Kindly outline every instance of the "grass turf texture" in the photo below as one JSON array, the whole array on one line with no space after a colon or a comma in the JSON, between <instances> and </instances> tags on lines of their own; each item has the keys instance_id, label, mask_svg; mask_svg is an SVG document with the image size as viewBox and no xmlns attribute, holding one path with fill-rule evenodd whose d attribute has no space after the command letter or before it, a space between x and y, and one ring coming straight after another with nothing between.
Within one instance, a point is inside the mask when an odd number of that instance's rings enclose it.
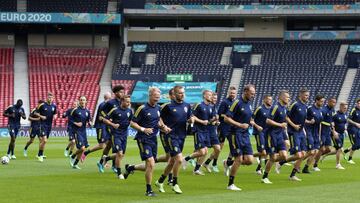
<instances>
[{"instance_id":1,"label":"grass turf texture","mask_svg":"<svg viewBox=\"0 0 360 203\"><path fill-rule=\"evenodd\" d=\"M272 170L269 177L273 184L267 185L260 183L261 176L255 174L256 165L248 166L241 166L234 183L244 191L236 192L226 190L228 178L223 175L222 168L222 160L226 158L228 151L228 145L226 144L218 162L221 172L217 174L207 172L205 176L194 176L190 164L185 171L181 169L179 183L184 193L180 195L174 194L169 186L165 186L166 194L157 192L158 196L154 198L144 197L145 190L144 173L137 171L126 180L118 180L111 169L106 169L104 174L100 174L97 169L96 163L102 153L98 151L87 156L84 164L80 164L81 170L70 169L69 160L62 155L67 143L67 138L56 138L50 137L45 153L48 158L42 163L38 162L36 157L38 145L37 141L28 148L28 158L23 157L23 148L27 138L17 138L15 154L18 160L11 160L9 165L0 165L0 179L1 197L0 202L100 202L209 202L231 201L240 202L347 202L353 202L360 197L358 190L360 186L360 155L355 153L354 161L359 165L349 165L342 160L345 170L335 170L335 156L328 157L319 167L323 170L309 174L297 174L303 182L291 182L287 179L293 167L283 166L281 174L277 174ZM126 155L122 165L123 171L125 163L141 163L135 140L129 139ZM152 190L158 191L154 184L163 171L165 164L156 164ZM193 137L187 137L184 154L190 153L193 149ZM0 138L0 145L1 155L5 155L9 138ZM95 146L96 138L89 138L90 144ZM163 154L161 143L159 142L159 154ZM350 142L346 141L346 147ZM255 140L251 140L254 145Z\"/></svg>"}]
</instances>

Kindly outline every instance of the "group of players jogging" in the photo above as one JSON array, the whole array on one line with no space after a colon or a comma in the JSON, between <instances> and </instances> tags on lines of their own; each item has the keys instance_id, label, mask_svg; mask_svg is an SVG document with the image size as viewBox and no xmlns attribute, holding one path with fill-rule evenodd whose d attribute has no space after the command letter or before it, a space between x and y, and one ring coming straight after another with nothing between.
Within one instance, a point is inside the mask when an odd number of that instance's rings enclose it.
<instances>
[{"instance_id":1,"label":"group of players jogging","mask_svg":"<svg viewBox=\"0 0 360 203\"><path fill-rule=\"evenodd\" d=\"M89 154L98 150L103 150L102 155L97 163L98 169L102 174L108 161L113 160L112 168L119 179L126 179L136 171L144 171L146 183L146 196L156 196L151 187L155 162L166 162L167 164L162 174L154 184L161 193L165 192L164 183L167 177L172 190L178 194L182 193L178 180L181 166L184 170L189 162L194 166L193 175L206 175L202 172L201 166L208 172L219 172L218 163L219 156L227 139L229 144L230 152L227 159L223 161L224 172L229 178L227 189L237 191L242 190L234 184L237 171L241 165L251 165L256 158L258 165L255 171L258 175L262 175L261 182L267 184L273 184L269 179L270 170L275 163L275 173L280 173L281 166L293 164L293 168L289 177L290 181L302 181L295 174L300 173L310 173L309 166L314 171L320 171L319 164L327 155L336 155L336 169L341 170L345 169L340 162L342 155L349 164L355 164L352 158L354 152L360 148L360 98L356 102L355 106L347 115L348 103L340 102L339 110L335 112L336 98L331 97L326 98L322 95L316 95L314 103L308 106L310 93L306 88L300 89L297 100L290 104L290 93L286 90L281 90L277 96L279 101L273 103L273 97L269 95L264 95L262 104L254 110L251 105L256 93L255 86L250 84L244 87L241 95L237 98L237 88L229 87L227 98L217 107L217 93L209 90L203 90L203 101L193 106L185 102L185 88L181 86L176 86L169 91L170 102L159 105L161 94L160 90L155 87L149 88L148 97L148 102L140 106L132 113L130 96L126 95L124 87L120 85L113 87L114 98L109 92L104 95L104 101L98 106L94 125L90 113L86 106L87 101L85 96L81 96L62 116L68 118L68 128L69 142L64 152L65 157L69 157L71 168L80 169L79 162L84 162ZM31 122L30 138L24 149L24 156L27 156L27 150L37 135L40 142L37 158L41 163L45 159L44 150L51 131L52 122L57 113L56 106L53 102L55 96L49 92L46 102L40 100L37 107L32 110L28 118ZM4 112L4 116L9 117L9 126L10 142L7 153L10 159L16 159L14 154L15 142L20 126L20 119L26 119L25 111L22 107L22 101L18 100L15 105L8 107ZM135 137L143 164L126 164L122 172L121 167L126 150L129 125L138 132ZM88 125L96 128L98 144L90 149L87 139L86 129ZM182 153L187 135L193 135L194 141L194 150L192 154L186 155ZM157 137L159 137L166 154L157 156L158 145ZM253 153L250 135L255 136L257 153ZM344 139L348 135L352 146L344 149ZM302 162L306 163L301 170ZM213 149L210 154L209 148Z\"/></svg>"}]
</instances>

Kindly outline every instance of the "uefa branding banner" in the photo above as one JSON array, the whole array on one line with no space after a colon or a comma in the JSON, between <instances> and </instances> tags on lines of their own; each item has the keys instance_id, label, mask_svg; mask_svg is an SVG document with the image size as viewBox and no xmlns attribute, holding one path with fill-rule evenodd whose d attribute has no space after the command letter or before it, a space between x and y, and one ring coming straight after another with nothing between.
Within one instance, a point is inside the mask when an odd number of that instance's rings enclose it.
<instances>
[{"instance_id":1,"label":"uefa branding banner","mask_svg":"<svg viewBox=\"0 0 360 203\"><path fill-rule=\"evenodd\" d=\"M68 136L68 134L66 128L58 127L53 127L51 132L50 137L64 137ZM21 137L29 137L30 133L30 127L28 126L22 126L19 132L18 136ZM96 137L96 129L94 128L87 128L87 136L90 137ZM9 133L7 128L0 128L0 137L9 137ZM128 131L128 135L131 137L135 137L135 136L137 132L136 130L130 127L129 127Z\"/></svg>"},{"instance_id":2,"label":"uefa branding banner","mask_svg":"<svg viewBox=\"0 0 360 203\"><path fill-rule=\"evenodd\" d=\"M360 39L360 31L285 31L284 34L284 39L289 40L328 40L345 39L349 40Z\"/></svg>"},{"instance_id":3,"label":"uefa branding banner","mask_svg":"<svg viewBox=\"0 0 360 203\"><path fill-rule=\"evenodd\" d=\"M117 14L95 13L45 13L11 12L0 12L0 23L32 23L36 24L43 23L52 24L52 23L75 24L116 24L121 25L121 14Z\"/></svg>"},{"instance_id":4,"label":"uefa branding banner","mask_svg":"<svg viewBox=\"0 0 360 203\"><path fill-rule=\"evenodd\" d=\"M131 96L131 101L134 103L146 103L148 100L148 89L151 87L156 87L160 89L161 91L161 97L159 103L163 103L171 101L170 100L168 95L168 91L175 86L178 85L184 86L186 95L185 97L185 101L189 103L199 103L203 100L202 97L202 92L203 90L207 90L216 91L216 89L217 83L211 82L188 82L180 83L170 82L166 83L150 82L144 82L138 81Z\"/></svg>"}]
</instances>

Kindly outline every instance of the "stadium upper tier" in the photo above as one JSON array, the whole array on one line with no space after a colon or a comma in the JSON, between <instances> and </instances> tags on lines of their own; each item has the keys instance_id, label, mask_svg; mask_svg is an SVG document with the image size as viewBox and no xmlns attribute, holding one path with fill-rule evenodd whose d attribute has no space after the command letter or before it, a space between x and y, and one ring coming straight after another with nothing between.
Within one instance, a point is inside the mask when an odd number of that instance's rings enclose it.
<instances>
[{"instance_id":1,"label":"stadium upper tier","mask_svg":"<svg viewBox=\"0 0 360 203\"><path fill-rule=\"evenodd\" d=\"M69 107L70 109L73 102L83 95L87 97L88 107L94 113L100 90L99 85L100 78L107 58L107 49L65 48L30 48L28 52L29 73L30 93L30 104L31 108L36 107L38 99L45 99L48 91L55 93L55 101L57 105L59 114L58 119L55 120L54 125L59 126L65 126L66 119L62 119L61 116Z\"/></svg>"},{"instance_id":2,"label":"stadium upper tier","mask_svg":"<svg viewBox=\"0 0 360 203\"><path fill-rule=\"evenodd\" d=\"M17 1L15 0L1 0L0 3L0 12L16 12L17 8Z\"/></svg>"},{"instance_id":3,"label":"stadium upper tier","mask_svg":"<svg viewBox=\"0 0 360 203\"><path fill-rule=\"evenodd\" d=\"M155 65L147 65L143 64L140 69L141 79L151 78L150 80L164 81L166 74L193 74L196 81L216 81L220 82L221 99L224 98L232 76L233 65L220 65L220 61L223 53L224 47L230 47L235 44L251 44L253 48L252 53L262 55L260 65L244 65L242 77L239 88L241 89L245 84L252 83L256 85L257 91L257 96L255 100L255 105L260 105L262 96L266 94L276 95L279 90L284 89L289 89L293 99L297 98L297 91L302 87L306 87L311 90L311 100L318 92L329 96L338 96L347 70L347 66L338 66L334 65L340 46L346 41L286 41L271 42L261 41L243 41L239 40L232 43L193 43L171 42L140 42L143 44L147 44L149 48L149 53L156 54ZM113 71L113 78L120 76L125 77L130 74L130 66L117 63Z\"/></svg>"},{"instance_id":4,"label":"stadium upper tier","mask_svg":"<svg viewBox=\"0 0 360 203\"><path fill-rule=\"evenodd\" d=\"M343 5L352 4L356 3L357 0L154 0L150 0L147 2L152 3L154 3L160 5L248 5L253 3L257 3L269 5Z\"/></svg>"},{"instance_id":5,"label":"stadium upper tier","mask_svg":"<svg viewBox=\"0 0 360 203\"><path fill-rule=\"evenodd\" d=\"M7 107L13 104L14 96L14 49L12 48L0 48L0 100L0 104L1 112L3 112ZM6 126L7 124L8 119L2 115L4 114L2 113L0 115L0 127L2 126Z\"/></svg>"},{"instance_id":6,"label":"stadium upper tier","mask_svg":"<svg viewBox=\"0 0 360 203\"><path fill-rule=\"evenodd\" d=\"M59 12L80 13L105 13L107 12L108 4L108 0L27 0L27 11L30 12Z\"/></svg>"}]
</instances>

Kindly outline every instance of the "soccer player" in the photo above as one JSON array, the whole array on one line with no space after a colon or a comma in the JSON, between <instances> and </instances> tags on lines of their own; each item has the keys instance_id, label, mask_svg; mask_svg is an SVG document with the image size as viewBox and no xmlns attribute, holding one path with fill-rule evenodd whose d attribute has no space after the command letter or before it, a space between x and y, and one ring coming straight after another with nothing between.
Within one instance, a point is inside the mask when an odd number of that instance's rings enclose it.
<instances>
[{"instance_id":1,"label":"soccer player","mask_svg":"<svg viewBox=\"0 0 360 203\"><path fill-rule=\"evenodd\" d=\"M228 91L228 96L225 100L221 102L219 107L218 112L220 124L218 128L218 133L220 144L220 150L222 150L224 145L225 141L228 137L231 126L224 121L224 118L226 114L230 108L235 99L237 95L237 90L235 87L231 86ZM229 174L230 168L233 163L233 159L232 158L231 153L229 153L227 160L223 160L224 172L225 176L229 176ZM218 155L217 157L213 155L214 159L218 159ZM216 166L213 161L213 166L215 165Z\"/></svg>"},{"instance_id":2,"label":"soccer player","mask_svg":"<svg viewBox=\"0 0 360 203\"><path fill-rule=\"evenodd\" d=\"M333 117L333 123L334 129L332 133L332 137L333 145L335 149L332 153L330 151L329 155L332 154L336 154L336 169L344 170L345 168L341 165L340 161L340 157L343 152L343 146L345 134L347 134L346 130L347 118L346 111L347 113L348 108L348 104L344 102L340 102L340 108Z\"/></svg>"},{"instance_id":3,"label":"soccer player","mask_svg":"<svg viewBox=\"0 0 360 203\"><path fill-rule=\"evenodd\" d=\"M169 161L171 156L170 155L170 148L168 142L165 141L165 134L164 132L160 132L160 139L165 152L165 155L160 155L160 156L156 158L155 162L157 163L162 162L167 162ZM161 107L161 109L167 105L169 104L176 99L175 97L174 88L171 88L168 93L169 95L170 102L166 103L164 103ZM173 174L171 171L168 175L168 185L172 185L173 175Z\"/></svg>"},{"instance_id":4,"label":"soccer player","mask_svg":"<svg viewBox=\"0 0 360 203\"><path fill-rule=\"evenodd\" d=\"M267 130L265 146L267 154L269 154L270 158L267 162L263 176L260 182L267 184L272 184L272 182L268 179L268 175L270 171L272 166L276 162L288 159L287 158L287 152L284 140L284 134L286 133L287 127L286 117L287 113L287 106L290 101L290 96L288 90L281 90L279 94L279 99L277 103L270 109L270 114L266 121L267 126L268 130Z\"/></svg>"},{"instance_id":5,"label":"soccer player","mask_svg":"<svg viewBox=\"0 0 360 203\"><path fill-rule=\"evenodd\" d=\"M331 152L331 134L333 130L333 125L332 127L333 119L334 114L335 116L335 112L334 108L336 104L336 98L332 97L328 99L327 103L328 104L323 107L321 112L323 116L323 119L321 123L320 129L321 143L321 147L319 151L315 156L314 170L319 171L321 170L318 167L318 161L320 160L321 156Z\"/></svg>"},{"instance_id":6,"label":"soccer player","mask_svg":"<svg viewBox=\"0 0 360 203\"><path fill-rule=\"evenodd\" d=\"M43 162L44 157L45 159L44 153L45 147L51 131L53 119L56 119L57 109L56 105L53 103L54 99L54 97L53 93L49 92L47 96L47 101L39 105L38 106L35 114L41 118L41 125L40 142L39 151L37 157L40 162Z\"/></svg>"},{"instance_id":7,"label":"soccer player","mask_svg":"<svg viewBox=\"0 0 360 203\"><path fill-rule=\"evenodd\" d=\"M230 151L235 160L231 168L230 173L228 185L227 189L235 191L242 191L234 183L235 176L237 171L241 164L246 165L251 165L253 160L253 153L249 135L249 127L253 124L252 117L252 110L251 103L255 96L256 91L254 85L249 84L244 87L242 95L239 99L235 100L224 118L227 123L231 125L230 135L229 139Z\"/></svg>"},{"instance_id":8,"label":"soccer player","mask_svg":"<svg viewBox=\"0 0 360 203\"><path fill-rule=\"evenodd\" d=\"M106 124L110 126L110 130L113 136L112 138L113 150L115 154L115 165L117 173L117 177L120 179L124 179L120 166L121 166L121 162L125 154L127 142L128 132L128 126L132 123L133 113L130 107L131 103L130 96L126 95L121 99L121 103L120 107L114 107L108 114L108 118L102 118L102 121Z\"/></svg>"},{"instance_id":9,"label":"soccer player","mask_svg":"<svg viewBox=\"0 0 360 203\"><path fill-rule=\"evenodd\" d=\"M209 173L213 171L213 172L218 173L219 171L218 167L217 166L217 158L215 157L219 157L220 151L221 149L219 140L217 132L217 126L220 124L216 106L217 102L217 93L213 92L212 99L211 103L212 111L215 115L216 119L209 125L208 125L210 140L210 146L207 147L213 147L213 152L203 165ZM211 168L209 164L213 159L213 164Z\"/></svg>"},{"instance_id":10,"label":"soccer player","mask_svg":"<svg viewBox=\"0 0 360 203\"><path fill-rule=\"evenodd\" d=\"M41 126L41 121L40 123L41 118L39 116L35 115L36 111L36 108L34 108L31 112L28 118L28 119L31 123L30 130L30 138L26 144L24 148L24 149L23 153L24 157L28 157L27 152L28 147L32 144L37 135L40 140ZM39 99L38 104L39 105L45 101Z\"/></svg>"},{"instance_id":11,"label":"soccer player","mask_svg":"<svg viewBox=\"0 0 360 203\"><path fill-rule=\"evenodd\" d=\"M91 116L90 111L86 108L87 100L85 96L81 96L79 99L79 107L74 110L70 116L74 117L73 118L73 127L74 135L76 143L77 150L74 154L70 156L70 164L72 168L77 169L81 169L78 165L78 163L80 159L82 154L89 145L87 140L86 127L88 123L91 127L92 125L91 120Z\"/></svg>"},{"instance_id":12,"label":"soccer player","mask_svg":"<svg viewBox=\"0 0 360 203\"><path fill-rule=\"evenodd\" d=\"M186 168L187 161L191 160L194 161L193 159L198 158L194 169L192 174L199 175L205 175L200 169L200 167L203 163L204 159L208 152L208 148L207 148L210 144L210 137L208 127L209 124L216 120L216 117L214 120L214 115L215 115L212 111L211 105L212 97L212 92L209 90L203 90L203 100L200 104L196 104L193 109L193 113L195 124L194 144L195 152L185 157L183 163L183 168Z\"/></svg>"},{"instance_id":13,"label":"soccer player","mask_svg":"<svg viewBox=\"0 0 360 203\"><path fill-rule=\"evenodd\" d=\"M321 122L323 118L322 114L321 109L324 105L325 99L323 95L319 94L320 95L316 95L314 104L312 106L308 107L307 114L307 120L310 121L305 124L305 128L307 136L308 144L308 151L309 149L311 155L307 158L307 162L304 167L302 171L302 173L309 173L309 166L313 164L314 162L314 156L319 152L320 146L320 134L319 136ZM314 167L313 170L316 171L319 169Z\"/></svg>"},{"instance_id":14,"label":"soccer player","mask_svg":"<svg viewBox=\"0 0 360 203\"><path fill-rule=\"evenodd\" d=\"M78 100L75 100L73 103L72 108L70 108L65 112L64 112L62 117L64 118L68 117L67 130L69 138L69 142L64 152L64 156L67 157L72 155L74 146L75 146L75 139L73 129L72 131L73 125L73 118L71 115L73 111L75 111L78 106Z\"/></svg>"},{"instance_id":15,"label":"soccer player","mask_svg":"<svg viewBox=\"0 0 360 203\"><path fill-rule=\"evenodd\" d=\"M304 126L306 121L307 113L307 104L310 94L306 88L302 88L299 92L299 96L297 100L293 103L291 105L288 110L286 119L288 124L288 132L291 145L290 153L293 155L285 160L279 162L279 166L282 166L285 162L295 161L294 167L290 175L289 179L293 181L300 181L302 180L295 175L300 169L302 160L305 156L305 152L307 151L307 144ZM281 167L277 167L278 172Z\"/></svg>"},{"instance_id":16,"label":"soccer player","mask_svg":"<svg viewBox=\"0 0 360 203\"><path fill-rule=\"evenodd\" d=\"M104 104L101 113L100 111L102 117L106 117L112 108L116 107L120 107L121 102L121 98L125 95L125 90L124 86L120 85L116 85L118 86L113 87L112 92L114 93L115 97L115 98L109 100ZM104 166L106 163L106 161L111 159L111 157L107 157L112 146L111 139L109 138L113 135L109 132L109 127L106 128L108 132L103 134L104 138L104 140L109 139L110 139L110 141L106 142L105 140L106 146L103 151L102 155L98 163L97 164L99 172L104 172ZM113 164L112 169L115 173L116 171L115 164L115 160L113 160Z\"/></svg>"},{"instance_id":17,"label":"soccer player","mask_svg":"<svg viewBox=\"0 0 360 203\"><path fill-rule=\"evenodd\" d=\"M350 152L348 159L348 163L352 164L356 164L355 163L352 159L353 155L356 150L360 149L360 98L356 100L356 105L351 111L348 120L348 128L349 138L352 145L350 148L344 150L344 152L345 154L349 152ZM345 159L347 158L345 157L344 157Z\"/></svg>"},{"instance_id":18,"label":"soccer player","mask_svg":"<svg viewBox=\"0 0 360 203\"><path fill-rule=\"evenodd\" d=\"M87 155L98 150L105 149L106 146L109 141L110 143L110 135L107 129L107 126L99 119L104 116L106 117L106 115L100 115L103 110L105 103L111 99L111 93L107 91L104 95L104 100L103 102L99 104L96 115L95 119L95 123L94 126L96 129L97 138L98 144L84 152L81 157L81 162L85 162L83 161L85 160ZM100 170L101 168L100 172L104 172L103 168L102 166L98 167ZM101 164L98 161L97 165Z\"/></svg>"},{"instance_id":19,"label":"soccer player","mask_svg":"<svg viewBox=\"0 0 360 203\"><path fill-rule=\"evenodd\" d=\"M160 118L160 106L157 104L160 99L160 95L161 93L159 89L155 87L151 87L153 88L149 88L149 99L148 103L140 106L135 112L133 119L132 127L138 131L135 138L137 141L140 153L141 158L145 163L145 167L143 164L135 165L125 165L125 172L124 177L127 178L129 174L133 173L135 169L138 170L145 171L146 189L145 195L151 197L157 196L152 189L151 185L153 173L155 165L155 161L157 154L157 136L160 127L166 133L170 132L170 129L164 126Z\"/></svg>"},{"instance_id":20,"label":"soccer player","mask_svg":"<svg viewBox=\"0 0 360 203\"><path fill-rule=\"evenodd\" d=\"M19 100L17 100L16 104L10 106L4 111L3 116L8 117L8 128L10 136L10 142L8 148L7 155L9 159L16 159L16 156L14 155L15 143L19 130L21 126L20 122L21 118L25 120L26 118L25 112L23 108L22 109L23 102L20 98Z\"/></svg>"},{"instance_id":21,"label":"soccer player","mask_svg":"<svg viewBox=\"0 0 360 203\"><path fill-rule=\"evenodd\" d=\"M254 129L253 134L255 137L257 145L257 149L258 153L254 154L255 157L259 157L260 162L259 163L256 169L256 173L259 175L263 174L262 173L262 166L263 164L264 166L267 155L265 147L265 136L267 128L266 121L266 120L269 116L270 112L271 105L272 107L273 100L272 96L268 95L264 95L263 98L263 104L256 109L252 116L252 117L254 121Z\"/></svg>"},{"instance_id":22,"label":"soccer player","mask_svg":"<svg viewBox=\"0 0 360 203\"><path fill-rule=\"evenodd\" d=\"M171 157L162 175L155 184L159 189L160 192L165 192L163 185L163 183L167 175L173 171L172 190L178 194L183 193L178 184L178 177L180 168L182 164L183 159L182 152L184 145L186 134L186 127L187 123L194 123L193 119L190 104L184 102L185 94L184 87L180 86L176 86L173 88L175 99L170 102L165 104L162 108L160 114L165 126L172 130L167 134L165 134L164 138L164 142L168 143L169 149L169 153Z\"/></svg>"}]
</instances>

